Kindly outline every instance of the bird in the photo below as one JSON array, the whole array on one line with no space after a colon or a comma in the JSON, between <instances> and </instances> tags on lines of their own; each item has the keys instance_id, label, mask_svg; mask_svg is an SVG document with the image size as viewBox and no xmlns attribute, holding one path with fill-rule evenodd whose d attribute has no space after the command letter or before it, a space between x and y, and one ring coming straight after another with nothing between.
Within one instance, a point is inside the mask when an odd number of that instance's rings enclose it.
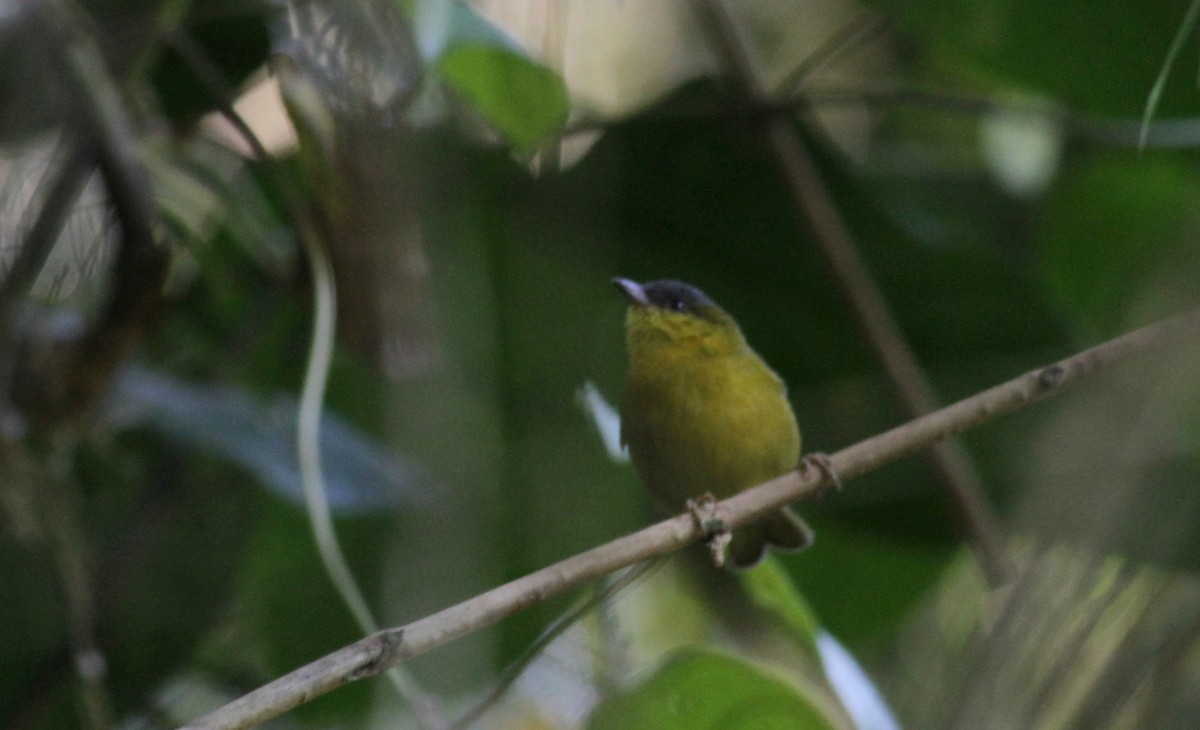
<instances>
[{"instance_id":1,"label":"bird","mask_svg":"<svg viewBox=\"0 0 1200 730\"><path fill-rule=\"evenodd\" d=\"M721 500L801 466L801 434L783 381L748 344L736 320L700 289L681 281L665 279L640 284L626 278L614 278L612 282L627 298L626 335L629 363L620 404L621 442L627 449L636 474L659 508L669 513L696 504L693 500L709 495ZM813 544L812 528L786 506L753 523L735 529L728 547L729 561L734 569L745 570L759 563L769 547L782 551L799 551Z\"/></svg>"}]
</instances>

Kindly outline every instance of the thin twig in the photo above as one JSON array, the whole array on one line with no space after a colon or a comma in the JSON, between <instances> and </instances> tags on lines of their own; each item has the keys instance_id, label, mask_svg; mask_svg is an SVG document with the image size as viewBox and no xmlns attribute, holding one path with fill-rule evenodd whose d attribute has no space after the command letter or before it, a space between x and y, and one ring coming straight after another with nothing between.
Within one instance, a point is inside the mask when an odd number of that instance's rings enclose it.
<instances>
[{"instance_id":1,"label":"thin twig","mask_svg":"<svg viewBox=\"0 0 1200 730\"><path fill-rule=\"evenodd\" d=\"M871 39L888 27L888 22L867 10L863 10L806 56L802 62L789 72L778 86L778 92L783 95L793 95L808 83L816 72L861 44Z\"/></svg>"},{"instance_id":2,"label":"thin twig","mask_svg":"<svg viewBox=\"0 0 1200 730\"><path fill-rule=\"evenodd\" d=\"M67 149L66 159L54 171L53 180L49 184L36 218L30 226L17 255L0 285L0 321L4 321L13 314L18 305L30 291L46 261L89 170L93 166L92 154L84 146L71 139L64 145Z\"/></svg>"},{"instance_id":3,"label":"thin twig","mask_svg":"<svg viewBox=\"0 0 1200 730\"><path fill-rule=\"evenodd\" d=\"M61 51L64 76L79 103L80 120L91 141L95 143L102 166L110 168L111 174L105 183L121 221L123 237L132 240L133 249L156 250L153 226L157 216L148 175L137 157L137 133L115 82L108 72L104 57L91 34L86 16L73 0L46 0L42 3L49 12L46 22Z\"/></svg>"},{"instance_id":4,"label":"thin twig","mask_svg":"<svg viewBox=\"0 0 1200 730\"><path fill-rule=\"evenodd\" d=\"M55 562L62 584L65 601L67 630L74 669L80 681L80 699L86 727L101 730L112 725L112 705L106 686L106 658L96 636L96 604L89 563L89 548L80 516L79 489L70 473L74 455L74 438L61 430L59 436L51 447L42 503L47 529L53 541Z\"/></svg>"},{"instance_id":5,"label":"thin twig","mask_svg":"<svg viewBox=\"0 0 1200 730\"><path fill-rule=\"evenodd\" d=\"M704 532L691 513L685 513L567 559L404 626L382 630L269 683L191 723L187 729L242 728L261 723L350 682L372 676L481 629L526 608L544 602L623 567L673 552L704 538ZM928 447L941 440L976 427L1055 395L1123 360L1185 334L1200 335L1200 313L1200 308L1137 330L1021 376L841 450L830 457L831 470L845 482ZM798 469L743 492L716 505L731 529L762 517L791 502L816 495L829 484L829 472L818 469Z\"/></svg>"},{"instance_id":6,"label":"thin twig","mask_svg":"<svg viewBox=\"0 0 1200 730\"><path fill-rule=\"evenodd\" d=\"M936 410L939 404L930 384L860 254L854 240L790 116L775 115L764 120L765 131L792 196L794 205L814 230L817 247L860 328L873 347L901 403L912 417ZM926 459L950 491L969 543L985 576L993 587L1010 580L1015 571L1006 552L1003 535L987 501L979 475L964 448L954 439L937 444ZM749 50L722 0L696 0L743 98L755 102L765 98Z\"/></svg>"},{"instance_id":7,"label":"thin twig","mask_svg":"<svg viewBox=\"0 0 1200 730\"><path fill-rule=\"evenodd\" d=\"M784 113L850 106L865 106L883 109L908 106L977 117L995 114L1048 120L1061 126L1067 137L1112 145L1138 148L1142 124L1138 119L1083 115L1052 103L1038 100L1020 101L965 95L946 91L899 87L822 86L806 89L802 95L774 100L747 101L743 107L718 106L714 104L711 108L657 109L640 114L638 120L707 119L763 119ZM1158 149L1190 148L1200 144L1200 119L1185 118L1153 122L1149 129L1144 147ZM562 132L562 137L607 131L621 126L627 122L585 117L572 121Z\"/></svg>"},{"instance_id":8,"label":"thin twig","mask_svg":"<svg viewBox=\"0 0 1200 730\"><path fill-rule=\"evenodd\" d=\"M1186 13L1169 47L1158 74L1148 94L1144 108L1138 140L1138 149L1143 150L1146 145L1152 120L1157 108L1174 64L1189 38L1193 33L1200 18L1200 0L1193 0Z\"/></svg>"},{"instance_id":9,"label":"thin twig","mask_svg":"<svg viewBox=\"0 0 1200 730\"><path fill-rule=\"evenodd\" d=\"M115 256L111 293L100 318L78 345L66 370L66 401L57 405L70 413L84 410L107 382L113 370L139 339L147 323L161 311L161 289L167 266L166 251L156 243L157 213L148 176L137 156L137 132L83 10L72 0L43 0L41 7L46 34L55 46L64 84L74 105L82 144L94 144L101 175L122 232Z\"/></svg>"}]
</instances>

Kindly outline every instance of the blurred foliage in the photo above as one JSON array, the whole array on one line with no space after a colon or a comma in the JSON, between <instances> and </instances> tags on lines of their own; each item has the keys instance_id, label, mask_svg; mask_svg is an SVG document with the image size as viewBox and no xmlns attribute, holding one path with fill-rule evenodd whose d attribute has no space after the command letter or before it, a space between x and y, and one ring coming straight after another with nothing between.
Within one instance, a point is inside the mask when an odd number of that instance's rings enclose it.
<instances>
[{"instance_id":1,"label":"blurred foliage","mask_svg":"<svg viewBox=\"0 0 1200 730\"><path fill-rule=\"evenodd\" d=\"M692 652L668 659L652 679L626 695L611 698L599 706L587 725L592 730L633 727L676 728L712 727L733 728L791 728L816 729L831 728L817 709L792 692L787 685L762 672L756 672L742 663L712 653Z\"/></svg>"},{"instance_id":2,"label":"blurred foliage","mask_svg":"<svg viewBox=\"0 0 1200 730\"><path fill-rule=\"evenodd\" d=\"M495 126L518 151L528 152L563 128L570 110L566 89L552 71L507 49L482 46L457 46L443 55L438 65L441 76L488 121Z\"/></svg>"},{"instance_id":3,"label":"blurred foliage","mask_svg":"<svg viewBox=\"0 0 1200 730\"><path fill-rule=\"evenodd\" d=\"M242 8L229 7L228 12L184 21L188 38L219 72L222 82L230 88L235 88L260 67L270 48L270 44L264 8L250 3ZM150 74L150 79L162 104L162 112L173 120L192 122L202 114L218 108L220 101L198 76L198 71L185 60L176 43L167 43Z\"/></svg>"},{"instance_id":4,"label":"blurred foliage","mask_svg":"<svg viewBox=\"0 0 1200 730\"><path fill-rule=\"evenodd\" d=\"M82 3L127 100L173 258L169 306L103 404L64 428L79 436L65 479L80 520L114 715L129 726L175 725L199 710L178 694L222 702L357 638L315 555L293 468L294 401L308 344L310 272L295 243L302 222L320 233L337 267L344 341L335 357L322 438L338 527L351 564L387 625L409 621L642 526L654 517L629 467L610 460L575 397L586 380L615 402L624 373L623 304L608 279L682 278L701 287L737 317L751 343L788 381L808 450L832 451L904 421L869 345L854 327L757 127L703 66L664 75L693 80L620 119L595 119L584 83L528 51L531 36L566 39L587 16L554 7L531 32L516 11L507 27L451 0L268 3L108 2ZM1135 727L1176 726L1200 705L1195 625L1200 417L1195 347L1177 347L1051 403L963 436L1022 554L1019 584L990 594L977 582L940 486L916 459L885 468L802 510L819 533L815 547L735 580L680 559L607 607L532 668L502 711L515 722L598 727L668 726L851 727L857 692L828 681L821 636L834 635L869 669L902 726L971 728L976 721L1048 727L1118 718ZM912 346L946 402L1196 302L1200 161L1193 145L1135 153L1136 121L1188 1L1119 6L1010 0L869 2L887 26L833 60L848 97L871 99L855 144L802 112L795 121ZM14 727L66 727L79 722L68 613L44 508L55 440L16 429L0 401L0 709ZM31 40L37 16L0 13L0 177L7 220L0 225L0 274L5 274L39 205L56 142L75 130L53 55ZM414 662L414 675L454 710L476 698L575 596L533 608ZM300 144L270 163L241 156L211 115L223 93L188 54L197 47L230 93L274 70ZM405 711L383 682L361 682L294 712L298 726L394 724ZM738 3L750 38L777 57L799 58L786 3ZM117 234L74 211L56 248L71 263L103 261ZM1193 115L1199 95L1185 70L1170 75L1159 114ZM1035 182L1008 187L995 159L1044 148ZM40 304L94 312L63 286L34 288ZM992 679L1024 690L1008 716L985 688ZM1046 122L987 138L1006 110ZM613 86L636 88L643 66L614 58ZM1142 685L1137 658L1176 645ZM855 61L868 52L886 58L886 72ZM681 29L700 34L682 3L675 11ZM829 90L819 73L801 86ZM1038 600L1067 585L1052 607Z\"/></svg>"},{"instance_id":5,"label":"blurred foliage","mask_svg":"<svg viewBox=\"0 0 1200 730\"><path fill-rule=\"evenodd\" d=\"M1166 0L1133 6L1098 7L1082 0L1058 2L1049 7L1035 0L983 0L967 4L946 0L923 0L919 2L872 0L868 2L922 40L932 42L935 51L954 55L950 63L963 73L1003 84L1015 83L1028 90L1043 93L1079 112L1138 118L1178 28L1184 18L1191 0ZM1195 107L1195 80L1180 68L1171 78L1164 92L1160 112L1165 115L1188 114Z\"/></svg>"}]
</instances>

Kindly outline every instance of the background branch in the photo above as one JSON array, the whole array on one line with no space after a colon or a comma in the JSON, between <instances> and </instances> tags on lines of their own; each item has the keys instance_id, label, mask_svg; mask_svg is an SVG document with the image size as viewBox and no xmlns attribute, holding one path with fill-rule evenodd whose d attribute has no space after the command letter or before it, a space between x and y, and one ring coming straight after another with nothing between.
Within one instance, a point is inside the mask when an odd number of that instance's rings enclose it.
<instances>
[{"instance_id":1,"label":"background branch","mask_svg":"<svg viewBox=\"0 0 1200 730\"><path fill-rule=\"evenodd\" d=\"M80 699L86 726L98 730L110 727L113 713L106 686L107 660L96 635L97 621L96 602L88 542L80 514L80 491L72 475L72 465L75 447L69 434L63 433L52 448L48 473L43 485L45 494L41 501L48 532L53 542L53 552L65 596L67 627L74 668L81 682Z\"/></svg>"},{"instance_id":2,"label":"background branch","mask_svg":"<svg viewBox=\"0 0 1200 730\"><path fill-rule=\"evenodd\" d=\"M743 108L713 107L700 112L693 108L683 111L660 111L647 116L658 119L676 119L702 115L710 119L733 119L762 118L817 109L865 106L876 109L890 110L902 107L913 107L983 119L991 115L1047 120L1061 127L1068 138L1125 147L1138 147L1142 124L1137 119L1088 115L1045 101L1027 101L968 95L957 92L923 88L837 85L806 88L802 95L776 99L747 100ZM1167 149L1193 147L1200 143L1200 126L1195 118L1157 120L1147 129L1144 148ZM597 118L582 117L566 126L563 137L614 129L621 123Z\"/></svg>"},{"instance_id":3,"label":"background branch","mask_svg":"<svg viewBox=\"0 0 1200 730\"><path fill-rule=\"evenodd\" d=\"M45 405L42 415L50 423L55 416L79 412L89 406L110 378L113 371L143 335L146 325L161 312L162 288L168 262L165 250L156 242L157 211L147 173L138 158L136 129L93 34L89 30L89 19L72 0L45 0L42 5L43 25L56 48L61 74L70 99L77 105L80 145L92 146L107 193L120 226L121 235L116 253L110 295L101 317L76 346L64 370L63 402Z\"/></svg>"},{"instance_id":4,"label":"background branch","mask_svg":"<svg viewBox=\"0 0 1200 730\"><path fill-rule=\"evenodd\" d=\"M854 320L873 347L903 408L913 417L932 411L940 405L930 384L879 289L858 252L857 247L791 117L779 114L764 118L765 131L797 210L811 225L819 251L832 278L850 308ZM949 490L969 542L989 583L994 587L1008 581L1014 569L1005 551L1003 535L986 499L981 478L964 448L954 439L935 444L926 461ZM721 0L697 0L696 5L705 19L740 95L754 105L765 98L747 45L741 40L733 18Z\"/></svg>"},{"instance_id":5,"label":"background branch","mask_svg":"<svg viewBox=\"0 0 1200 730\"><path fill-rule=\"evenodd\" d=\"M79 699L87 726L106 729L113 720L107 685L107 661L97 636L97 605L92 577L91 546L82 516L81 489L73 478L78 418L102 391L158 311L167 258L155 241L156 210L147 176L137 156L137 140L133 124L83 11L70 0L45 0L36 7L37 28L47 38L55 74L66 93L67 108L59 110L70 154L59 170L0 297L0 340L6 344L23 337L27 348L5 348L0 364L0 394L22 410L21 428L5 435L26 436L26 424L34 425L31 441L44 449L47 465L43 487L36 492L52 547L63 597L67 638L79 684ZM80 336L42 348L55 337L34 327L24 333L14 333L13 316L58 239L62 225L93 167L98 167L121 231L108 298L98 319Z\"/></svg>"},{"instance_id":6,"label":"background branch","mask_svg":"<svg viewBox=\"0 0 1200 730\"><path fill-rule=\"evenodd\" d=\"M63 145L66 149L65 160L54 170L51 182L45 183L47 190L39 210L0 286L0 322L8 322L24 298L32 288L50 253L74 201L94 163L88 150L76 140L70 139Z\"/></svg>"},{"instance_id":7,"label":"background branch","mask_svg":"<svg viewBox=\"0 0 1200 730\"><path fill-rule=\"evenodd\" d=\"M77 197L94 165L93 157L85 145L71 138L67 143L68 151L66 160L56 169L36 218L29 228L17 256L0 286L0 389L0 418L6 417L17 358L15 316L21 303L29 293L43 268L56 242Z\"/></svg>"},{"instance_id":8,"label":"background branch","mask_svg":"<svg viewBox=\"0 0 1200 730\"><path fill-rule=\"evenodd\" d=\"M258 724L343 685L379 673L620 568L675 551L704 537L704 532L690 514L683 514L574 556L404 626L380 631L292 672L224 706L186 726L193 729L242 728ZM1193 310L1108 341L1053 364L1027 372L1021 376L841 450L830 457L830 464L843 480L849 480L928 447L948 437L976 427L1061 392L1120 361L1178 336L1200 332L1200 310ZM795 470L719 503L717 508L730 529L750 522L788 503L817 494L829 481L824 469Z\"/></svg>"}]
</instances>

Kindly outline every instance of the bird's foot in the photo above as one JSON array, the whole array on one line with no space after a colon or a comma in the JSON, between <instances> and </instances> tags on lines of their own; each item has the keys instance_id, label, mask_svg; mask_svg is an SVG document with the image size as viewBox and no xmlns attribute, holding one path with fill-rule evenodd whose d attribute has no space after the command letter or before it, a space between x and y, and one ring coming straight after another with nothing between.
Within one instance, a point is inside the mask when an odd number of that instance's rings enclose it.
<instances>
[{"instance_id":1,"label":"bird's foot","mask_svg":"<svg viewBox=\"0 0 1200 730\"><path fill-rule=\"evenodd\" d=\"M688 511L696 521L697 525L703 532L705 541L712 555L715 567L723 567L725 560L725 549L731 540L732 536L718 510L718 501L711 493L707 493L696 499L689 499L686 505Z\"/></svg>"},{"instance_id":2,"label":"bird's foot","mask_svg":"<svg viewBox=\"0 0 1200 730\"><path fill-rule=\"evenodd\" d=\"M722 533L728 532L723 518L717 510L718 500L709 492L696 499L689 499L686 504L687 509L696 521L697 525L704 533L706 539L710 539Z\"/></svg>"},{"instance_id":3,"label":"bird's foot","mask_svg":"<svg viewBox=\"0 0 1200 730\"><path fill-rule=\"evenodd\" d=\"M800 466L801 470L807 472L811 467L829 478L817 493L817 499L823 499L830 489L841 492L842 488L842 481L833 466L829 455L823 452L814 452L806 455L801 459Z\"/></svg>"}]
</instances>

